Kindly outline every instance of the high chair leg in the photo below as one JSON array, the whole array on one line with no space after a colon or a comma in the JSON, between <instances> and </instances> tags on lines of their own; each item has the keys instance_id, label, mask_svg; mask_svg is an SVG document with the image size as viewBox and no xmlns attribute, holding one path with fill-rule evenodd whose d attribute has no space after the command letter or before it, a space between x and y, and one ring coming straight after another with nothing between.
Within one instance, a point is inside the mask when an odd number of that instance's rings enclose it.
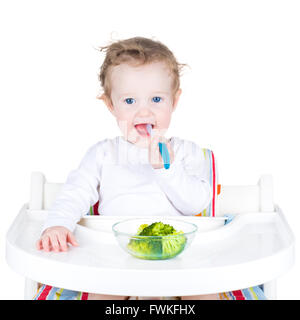
<instances>
[{"instance_id":1,"label":"high chair leg","mask_svg":"<svg viewBox=\"0 0 300 320\"><path fill-rule=\"evenodd\" d=\"M26 300L32 300L34 296L37 292L38 288L38 284L37 282L27 278L25 278L24 298Z\"/></svg>"},{"instance_id":2,"label":"high chair leg","mask_svg":"<svg viewBox=\"0 0 300 320\"><path fill-rule=\"evenodd\" d=\"M277 299L276 290L276 280L271 280L273 281L268 282L263 285L263 289L264 293L268 300L275 300Z\"/></svg>"}]
</instances>

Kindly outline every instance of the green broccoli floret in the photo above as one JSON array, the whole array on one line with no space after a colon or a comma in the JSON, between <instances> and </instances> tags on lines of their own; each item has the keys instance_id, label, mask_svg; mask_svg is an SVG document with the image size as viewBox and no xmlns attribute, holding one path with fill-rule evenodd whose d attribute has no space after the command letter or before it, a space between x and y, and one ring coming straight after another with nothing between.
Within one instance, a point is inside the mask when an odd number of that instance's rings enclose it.
<instances>
[{"instance_id":1,"label":"green broccoli floret","mask_svg":"<svg viewBox=\"0 0 300 320\"><path fill-rule=\"evenodd\" d=\"M171 258L176 255L183 251L184 248L186 243L186 237L183 235L179 235L184 233L182 232L177 232L175 231L169 239L167 238L163 239L162 242L162 250L164 259ZM179 236L174 236L177 235Z\"/></svg>"},{"instance_id":2,"label":"green broccoli floret","mask_svg":"<svg viewBox=\"0 0 300 320\"><path fill-rule=\"evenodd\" d=\"M137 231L137 235L138 235L142 232L144 228L148 227L148 224L143 224L141 225L140 225Z\"/></svg>"},{"instance_id":3,"label":"green broccoli floret","mask_svg":"<svg viewBox=\"0 0 300 320\"><path fill-rule=\"evenodd\" d=\"M146 236L161 236L170 235L177 231L171 226L169 224L165 224L161 222L155 222L150 225L145 227L139 234L139 235Z\"/></svg>"},{"instance_id":4,"label":"green broccoli floret","mask_svg":"<svg viewBox=\"0 0 300 320\"><path fill-rule=\"evenodd\" d=\"M128 245L129 250L133 253L133 255L139 258L146 259L168 259L174 257L184 250L186 242L186 237L184 236L182 231L176 231L171 225L160 222L155 222L150 225L144 224L140 226L138 230L137 235L131 239ZM145 236L149 236L149 238L145 238Z\"/></svg>"}]
</instances>

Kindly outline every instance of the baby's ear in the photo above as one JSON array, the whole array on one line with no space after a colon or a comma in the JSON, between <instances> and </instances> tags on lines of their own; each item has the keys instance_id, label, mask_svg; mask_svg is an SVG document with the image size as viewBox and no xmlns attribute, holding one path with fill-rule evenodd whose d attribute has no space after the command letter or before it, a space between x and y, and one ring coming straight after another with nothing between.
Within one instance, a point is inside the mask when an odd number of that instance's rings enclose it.
<instances>
[{"instance_id":1,"label":"baby's ear","mask_svg":"<svg viewBox=\"0 0 300 320\"><path fill-rule=\"evenodd\" d=\"M175 94L174 96L173 105L173 112L174 112L177 106L180 96L182 92L182 90L180 87Z\"/></svg>"},{"instance_id":2,"label":"baby's ear","mask_svg":"<svg viewBox=\"0 0 300 320\"><path fill-rule=\"evenodd\" d=\"M100 100L104 100L105 98L105 94L103 93L104 94L100 94L95 97Z\"/></svg>"},{"instance_id":3,"label":"baby's ear","mask_svg":"<svg viewBox=\"0 0 300 320\"><path fill-rule=\"evenodd\" d=\"M110 98L108 98L104 93L102 94L97 96L97 99L102 100L103 100L103 101L109 110L109 111L113 112L113 108L114 109Z\"/></svg>"}]
</instances>

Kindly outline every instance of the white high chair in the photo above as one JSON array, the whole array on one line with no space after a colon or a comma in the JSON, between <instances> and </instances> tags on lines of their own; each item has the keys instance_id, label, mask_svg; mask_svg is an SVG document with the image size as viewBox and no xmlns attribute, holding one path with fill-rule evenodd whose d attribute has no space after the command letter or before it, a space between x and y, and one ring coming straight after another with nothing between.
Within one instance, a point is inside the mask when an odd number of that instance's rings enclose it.
<instances>
[{"instance_id":1,"label":"white high chair","mask_svg":"<svg viewBox=\"0 0 300 320\"><path fill-rule=\"evenodd\" d=\"M265 296L269 299L276 299L276 278L288 270L294 264L294 237L279 207L273 204L273 195L272 176L262 175L257 185L243 186L223 186L217 202L216 217L177 217L181 219L188 219L198 225L199 231L191 246L180 256L174 259L157 262L134 259L119 248L111 230L112 224L125 217L85 216L76 227L75 234L80 246L72 249L65 253L42 252L35 250L35 242L39 238L41 227L47 211L62 185L58 183L48 183L42 173L34 172L31 178L31 186L30 201L24 205L7 233L6 242L6 259L11 268L25 276L25 299L32 299L38 289L38 282L72 290L108 294L143 296L173 296L214 293L235 290L262 284ZM224 225L225 215L234 215L232 222ZM160 286L160 279L164 279L164 287Z\"/></svg>"}]
</instances>

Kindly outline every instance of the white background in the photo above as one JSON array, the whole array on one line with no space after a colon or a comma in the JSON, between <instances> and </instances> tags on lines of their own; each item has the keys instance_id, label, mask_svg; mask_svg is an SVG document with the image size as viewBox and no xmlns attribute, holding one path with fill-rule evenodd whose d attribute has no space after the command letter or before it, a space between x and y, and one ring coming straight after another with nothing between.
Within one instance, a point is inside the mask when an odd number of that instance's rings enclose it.
<instances>
[{"instance_id":1,"label":"white background","mask_svg":"<svg viewBox=\"0 0 300 320\"><path fill-rule=\"evenodd\" d=\"M88 147L100 140L120 134L117 124L102 102L96 99L101 87L97 77L104 55L95 49L112 41L135 36L149 37L163 42L173 51L179 62L188 64L181 79L182 96L166 137L176 136L194 141L201 146L210 148L214 151L218 161L221 183L225 185L239 185L256 184L261 174L270 173L274 178L275 202L282 208L297 239L300 227L299 192L300 176L299 172L300 154L299 150L300 64L300 1L255 1L160 1L64 1L0 1L0 66L1 194L1 246L0 299L23 299L23 278L8 267L5 260L5 234L23 204L29 200L30 175L32 171L43 171L50 182L63 182L70 170L76 168ZM300 299L299 288L300 283L299 266L296 260L296 265L278 280L278 299ZM296 241L296 258L299 251Z\"/></svg>"}]
</instances>

